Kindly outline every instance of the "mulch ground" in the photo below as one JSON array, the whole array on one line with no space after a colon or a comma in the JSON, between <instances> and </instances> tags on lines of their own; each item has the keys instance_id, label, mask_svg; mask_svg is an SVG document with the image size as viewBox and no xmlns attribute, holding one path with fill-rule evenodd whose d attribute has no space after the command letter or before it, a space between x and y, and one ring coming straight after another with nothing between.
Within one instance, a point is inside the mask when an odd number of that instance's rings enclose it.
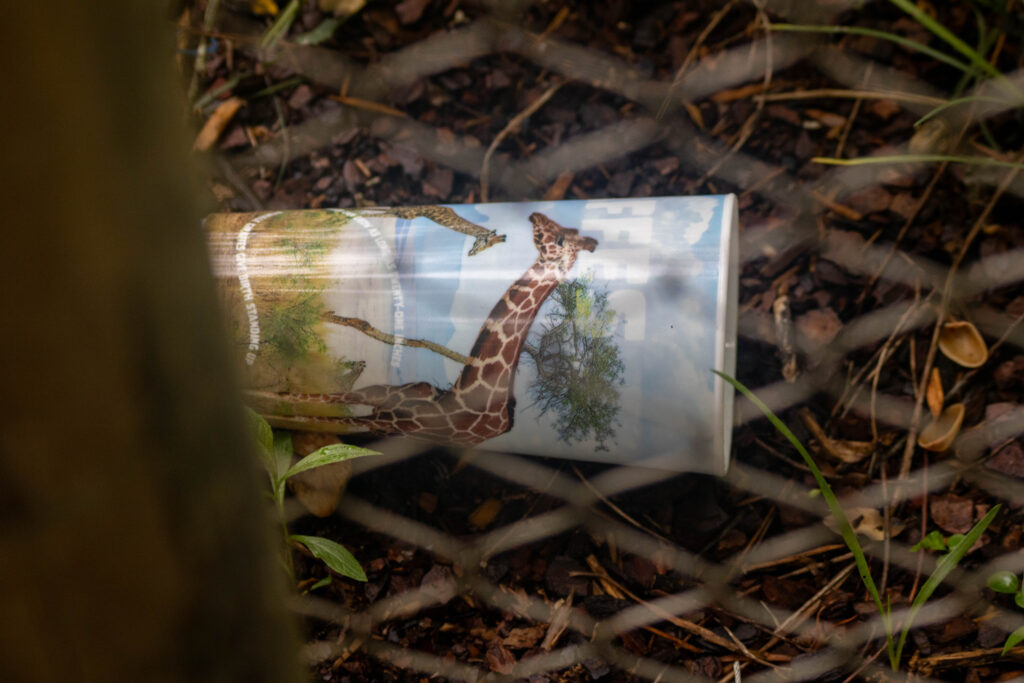
<instances>
[{"instance_id":1,"label":"mulch ground","mask_svg":"<svg viewBox=\"0 0 1024 683\"><path fill-rule=\"evenodd\" d=\"M890 246L948 267L964 247L968 232L992 195L992 188L968 183L963 168L951 167L927 190L934 171L894 174L890 181L836 201L823 197L817 239L745 261L741 275L740 311L775 325L758 339L740 338L738 378L754 388L815 372L814 361L780 348L779 325L791 324L799 335L823 345L862 314L922 295L911 286L852 271L817 248L835 237ZM479 202L480 181L355 127L282 165L214 176L209 187L221 210ZM754 6L738 5L709 33L701 37L719 2L586 3L555 0L528 8L521 23L525 29L612 55L652 78L671 81L700 36L697 58L704 59L762 36ZM697 583L646 558L618 552L604 540L578 528L491 558L484 573L496 585L550 601L572 597L575 607L601 620L632 604L689 589ZM437 451L357 477L348 485L352 495L461 539L557 508L561 500L461 465L452 454ZM713 478L684 475L612 499L618 509L600 506L611 517L622 511L651 531L711 561L725 563L771 538L819 521L778 501L752 495ZM741 151L809 182L828 172L815 156L861 157L914 138L916 116L887 99L777 98L764 104ZM387 96L381 103L448 136L472 137L485 149L510 120L561 78L514 54L493 54L426 78ZM217 141L216 152L228 160L325 111L346 106L331 92L283 66L262 66L223 39L198 79L200 94L228 84L219 99L236 96L247 100ZM460 595L443 605L379 624L373 637L501 673L513 662L541 651L549 629ZM490 187L489 200L663 196L731 192L739 194L742 228L780 221L788 214L757 193L714 177L703 179L667 142L566 176L528 196L513 196L500 186ZM983 589L984 601L912 634L903 665L941 680L1000 681L1024 674L1015 658L994 658L1008 634L989 622L988 603L1013 611L1012 598ZM370 576L366 584L337 580L316 594L354 611L460 570L430 552L338 518L297 520L295 530L337 538L355 553ZM839 442L871 442L876 438L867 415L843 411L834 395L823 392L780 416L814 452L840 495L899 476L904 432L881 424L872 457L831 459L814 429ZM1006 507L963 563L969 568L1020 549L1023 501L1001 499L961 478L946 487L894 507L890 523L900 543L913 544L928 530L961 534L998 501ZM364 65L477 17L485 10L458 0L371 2L319 46ZM493 163L524 159L573 137L643 113L634 102L587 83L572 81L498 145ZM770 605L795 611L850 562L839 538L814 552L736 575L735 591ZM977 425L1024 400L1024 351L1006 342L972 376L940 356L936 362L947 389L965 377L956 399L965 403L964 425ZM744 673L763 670L740 652L667 621L619 637L623 649L715 679L731 676L733 660L744 662ZM681 617L780 666L812 655L827 644L809 637L773 639L767 630L714 605ZM816 485L787 442L763 419L736 429L734 456L738 462L794 480L803 491ZM758 82L693 101L689 116L704 134L731 146L757 111ZM899 335L878 373L877 392L913 403L931 342L932 325ZM851 36L833 39L852 54L868 57L949 93L960 75L947 66L879 40ZM966 247L965 263L1024 245L1021 202L1008 193L996 204L983 229ZM425 674L399 669L356 650L313 666L314 677L326 681L420 681ZM871 617L873 608L854 571L819 602L810 617L852 627ZM963 142L978 154L1001 154L1024 143L1019 109L989 120L987 132L972 128ZM885 2L839 16L835 22L887 30L935 44L930 35ZM825 77L811 64L801 62L773 73L770 94L846 87ZM973 35L974 8L993 20L1002 2L933 3L942 22L966 38ZM596 658L529 681L641 680ZM988 305L1013 317L1024 314L1024 286L1016 285L979 293L966 306ZM996 63L1005 73L1021 66L1020 11L1011 8ZM1024 478L1024 448L1010 439L982 465L1008 478ZM876 364L884 339L845 354L837 378L843 383ZM894 605L906 605L921 577L891 566L886 587ZM304 2L290 34L309 32L329 17L312 2ZM541 461L579 482L608 468L588 463ZM305 626L309 640L332 640L342 635L339 625L311 620ZM917 450L914 468L951 458ZM860 680L852 670L840 669L819 680ZM327 570L307 561L303 579L320 579ZM587 636L568 629L557 644L581 643ZM876 639L860 650L870 657L882 646ZM245 2L223 10L248 16ZM782 297L789 314L779 321Z\"/></svg>"}]
</instances>

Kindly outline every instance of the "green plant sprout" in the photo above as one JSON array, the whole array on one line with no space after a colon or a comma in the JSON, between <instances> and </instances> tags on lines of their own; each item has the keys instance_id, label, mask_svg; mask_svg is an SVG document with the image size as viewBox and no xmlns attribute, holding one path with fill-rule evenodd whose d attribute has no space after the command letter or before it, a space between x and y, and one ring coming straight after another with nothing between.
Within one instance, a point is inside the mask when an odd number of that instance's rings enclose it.
<instances>
[{"instance_id":1,"label":"green plant sprout","mask_svg":"<svg viewBox=\"0 0 1024 683\"><path fill-rule=\"evenodd\" d=\"M1014 595L1014 602L1018 608L1024 609L1024 585L1013 572L1003 570L993 573L987 580L987 586L995 592ZM1015 630L1007 637L1000 655L1005 655L1008 650L1024 640L1024 625Z\"/></svg>"},{"instance_id":2,"label":"green plant sprout","mask_svg":"<svg viewBox=\"0 0 1024 683\"><path fill-rule=\"evenodd\" d=\"M884 605L862 547L839 501L811 455L788 427L775 415L773 411L744 385L734 378L716 370L711 371L730 384L753 403L768 418L771 423L796 449L811 472L845 543L853 555L862 582L873 601L881 617L885 630L888 656L893 672L898 670L907 636L918 613L948 574L953 570L995 517L1001 506L997 504L939 560L934 570L914 598L897 641L895 635L890 604L888 598Z\"/></svg>"},{"instance_id":3,"label":"green plant sprout","mask_svg":"<svg viewBox=\"0 0 1024 683\"><path fill-rule=\"evenodd\" d=\"M247 407L247 415L258 445L259 454L270 479L271 493L286 544L292 541L303 546L315 557L323 561L327 567L341 575L360 581L367 581L367 576L356 558L341 544L323 537L292 534L288 530L284 512L284 503L287 480L300 473L327 465L369 455L380 455L377 451L344 444L336 444L322 447L292 465L291 460L293 452L290 434L283 432L275 433L265 419ZM290 576L295 578L290 552L286 547L284 557L284 565ZM329 576L313 585L309 590L314 590L331 582Z\"/></svg>"},{"instance_id":4,"label":"green plant sprout","mask_svg":"<svg viewBox=\"0 0 1024 683\"><path fill-rule=\"evenodd\" d=\"M955 56L918 41L893 33L864 27L833 25L807 25L779 23L769 25L770 30L779 31L860 35L888 41L907 49L918 52L961 72L962 76L950 99L920 118L914 125L919 126L940 113L955 106L979 102L1003 104L1009 107L1018 107L1024 104L1024 92L1004 75L984 56L997 42L998 28L989 29L981 12L975 8L978 37L977 46L973 48L910 0L889 0L890 3L905 13L960 56ZM994 162L988 158L950 155L898 155L870 158L846 159L816 157L811 160L821 164L844 165L879 164L909 162L939 162L1015 166L1012 162ZM962 95L964 89L971 83L991 82L999 91L999 97L988 95ZM980 127L990 145L995 149L999 149L984 121L979 121Z\"/></svg>"}]
</instances>

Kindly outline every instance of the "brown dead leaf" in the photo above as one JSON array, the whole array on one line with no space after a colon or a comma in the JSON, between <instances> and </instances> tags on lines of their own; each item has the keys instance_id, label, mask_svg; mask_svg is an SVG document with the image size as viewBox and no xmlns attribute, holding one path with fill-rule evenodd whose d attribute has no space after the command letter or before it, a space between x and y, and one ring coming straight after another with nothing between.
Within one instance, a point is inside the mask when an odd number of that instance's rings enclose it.
<instances>
[{"instance_id":1,"label":"brown dead leaf","mask_svg":"<svg viewBox=\"0 0 1024 683\"><path fill-rule=\"evenodd\" d=\"M954 494L947 493L931 499L930 508L930 513L936 525L948 533L966 533L972 527L974 519L974 504L970 499Z\"/></svg>"},{"instance_id":2,"label":"brown dead leaf","mask_svg":"<svg viewBox=\"0 0 1024 683\"><path fill-rule=\"evenodd\" d=\"M351 475L351 462L341 461L302 472L290 478L288 482L300 503L312 514L319 517L325 517L331 515L337 507L341 495ZM302 458L325 446L341 443L338 437L331 434L308 432L296 432L292 437L293 448L298 459Z\"/></svg>"},{"instance_id":3,"label":"brown dead leaf","mask_svg":"<svg viewBox=\"0 0 1024 683\"><path fill-rule=\"evenodd\" d=\"M412 24L419 20L428 4L430 0L405 0L394 7L400 22L404 25Z\"/></svg>"},{"instance_id":4,"label":"brown dead leaf","mask_svg":"<svg viewBox=\"0 0 1024 683\"><path fill-rule=\"evenodd\" d=\"M832 439L826 435L810 411L805 408L800 410L799 414L802 420L826 453L839 461L847 463L856 463L871 455L874 450L873 442Z\"/></svg>"},{"instance_id":5,"label":"brown dead leaf","mask_svg":"<svg viewBox=\"0 0 1024 683\"><path fill-rule=\"evenodd\" d=\"M489 668L493 671L504 674L510 672L516 663L516 657L498 641L492 641L487 648L485 656Z\"/></svg>"},{"instance_id":6,"label":"brown dead leaf","mask_svg":"<svg viewBox=\"0 0 1024 683\"><path fill-rule=\"evenodd\" d=\"M984 465L989 469L1010 476L1020 478L1024 478L1024 449L1018 441L1013 441L999 451L990 459Z\"/></svg>"},{"instance_id":7,"label":"brown dead leaf","mask_svg":"<svg viewBox=\"0 0 1024 683\"><path fill-rule=\"evenodd\" d=\"M765 86L763 82L759 82L737 88L724 90L720 91L712 96L711 100L716 103L726 103L736 100L748 98L763 91Z\"/></svg>"},{"instance_id":8,"label":"brown dead leaf","mask_svg":"<svg viewBox=\"0 0 1024 683\"><path fill-rule=\"evenodd\" d=\"M470 525L476 529L484 529L492 524L500 511L502 507L501 501L495 498L488 498L483 502L470 514L469 519Z\"/></svg>"},{"instance_id":9,"label":"brown dead leaf","mask_svg":"<svg viewBox=\"0 0 1024 683\"><path fill-rule=\"evenodd\" d=\"M846 512L854 532L875 541L881 541L885 539L885 525L883 515L877 510L873 508L849 508ZM898 536L904 529L905 525L890 518L889 532L891 538ZM838 524L833 517L829 516L824 519L825 525L838 533Z\"/></svg>"},{"instance_id":10,"label":"brown dead leaf","mask_svg":"<svg viewBox=\"0 0 1024 683\"><path fill-rule=\"evenodd\" d=\"M219 104L203 125L194 142L193 149L197 151L207 151L212 147L228 124L240 108L246 104L244 99L237 97L232 97Z\"/></svg>"},{"instance_id":11,"label":"brown dead leaf","mask_svg":"<svg viewBox=\"0 0 1024 683\"><path fill-rule=\"evenodd\" d=\"M555 180L545 193L543 197L544 201L553 201L563 199L574 177L574 173L568 170L562 172Z\"/></svg>"},{"instance_id":12,"label":"brown dead leaf","mask_svg":"<svg viewBox=\"0 0 1024 683\"><path fill-rule=\"evenodd\" d=\"M501 641L504 646L513 649L526 649L534 647L540 640L548 630L548 624L539 624L531 626L515 628L511 629L506 637Z\"/></svg>"},{"instance_id":13,"label":"brown dead leaf","mask_svg":"<svg viewBox=\"0 0 1024 683\"><path fill-rule=\"evenodd\" d=\"M319 0L318 5L322 11L332 13L337 17L348 17L360 11L366 3L366 0Z\"/></svg>"},{"instance_id":14,"label":"brown dead leaf","mask_svg":"<svg viewBox=\"0 0 1024 683\"><path fill-rule=\"evenodd\" d=\"M938 418L942 413L944 402L944 392L939 369L933 366L926 391L926 398L927 404L934 418Z\"/></svg>"}]
</instances>

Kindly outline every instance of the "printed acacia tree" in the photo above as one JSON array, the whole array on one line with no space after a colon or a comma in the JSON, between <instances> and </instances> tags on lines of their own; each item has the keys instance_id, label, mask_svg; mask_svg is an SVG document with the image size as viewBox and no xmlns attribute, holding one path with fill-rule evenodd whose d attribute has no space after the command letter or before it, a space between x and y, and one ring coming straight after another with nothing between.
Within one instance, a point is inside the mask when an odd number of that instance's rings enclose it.
<instances>
[{"instance_id":1,"label":"printed acacia tree","mask_svg":"<svg viewBox=\"0 0 1024 683\"><path fill-rule=\"evenodd\" d=\"M536 368L537 378L527 390L544 415L550 411L556 413L555 428L564 442L582 441L592 436L599 450L607 450L608 441L613 441L619 408L619 387L623 382L624 364L613 334L616 312L609 307L607 291L595 289L589 276L561 283L551 295L549 307L540 329L531 335L530 342L523 349Z\"/></svg>"}]
</instances>

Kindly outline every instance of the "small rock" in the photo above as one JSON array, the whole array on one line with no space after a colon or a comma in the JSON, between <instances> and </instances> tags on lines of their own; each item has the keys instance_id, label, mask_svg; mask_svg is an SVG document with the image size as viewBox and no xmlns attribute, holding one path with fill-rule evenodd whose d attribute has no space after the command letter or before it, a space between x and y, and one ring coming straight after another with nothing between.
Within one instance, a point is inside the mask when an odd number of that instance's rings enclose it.
<instances>
[{"instance_id":1,"label":"small rock","mask_svg":"<svg viewBox=\"0 0 1024 683\"><path fill-rule=\"evenodd\" d=\"M405 0L394 7L399 20L404 25L409 25L419 20L422 16L426 7L429 3L429 0Z\"/></svg>"},{"instance_id":2,"label":"small rock","mask_svg":"<svg viewBox=\"0 0 1024 683\"><path fill-rule=\"evenodd\" d=\"M306 106L314 97L314 92L308 85L302 84L294 89L287 102L288 106L295 110L300 110Z\"/></svg>"},{"instance_id":3,"label":"small rock","mask_svg":"<svg viewBox=\"0 0 1024 683\"><path fill-rule=\"evenodd\" d=\"M835 337L843 325L835 311L830 308L812 310L800 316L794 321L797 328L807 340L816 346L823 346L829 344Z\"/></svg>"}]
</instances>

